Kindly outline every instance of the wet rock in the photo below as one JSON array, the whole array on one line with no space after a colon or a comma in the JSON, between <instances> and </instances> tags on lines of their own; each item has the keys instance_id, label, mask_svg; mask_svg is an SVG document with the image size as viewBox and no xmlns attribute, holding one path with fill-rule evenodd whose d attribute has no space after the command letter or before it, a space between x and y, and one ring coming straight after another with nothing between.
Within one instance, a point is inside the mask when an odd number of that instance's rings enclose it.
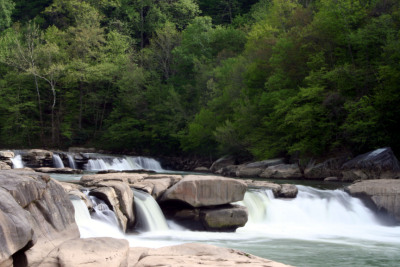
<instances>
[{"instance_id":1,"label":"wet rock","mask_svg":"<svg viewBox=\"0 0 400 267\"><path fill-rule=\"evenodd\" d=\"M383 211L394 217L400 223L400 179L379 179L377 180L368 180L357 182L347 187L346 191L354 197L358 197L362 199L368 203L366 204L372 204L375 209L379 211Z\"/></svg>"},{"instance_id":2,"label":"wet rock","mask_svg":"<svg viewBox=\"0 0 400 267\"><path fill-rule=\"evenodd\" d=\"M242 167L240 166L242 165L229 165L220 169L215 172L216 174L220 174L224 176L231 177L236 177L238 168Z\"/></svg>"},{"instance_id":3,"label":"wet rock","mask_svg":"<svg viewBox=\"0 0 400 267\"><path fill-rule=\"evenodd\" d=\"M289 178L298 179L303 177L303 175L297 164L281 164L279 165L271 166L264 170L259 176L263 178L279 179L286 178L284 179Z\"/></svg>"},{"instance_id":4,"label":"wet rock","mask_svg":"<svg viewBox=\"0 0 400 267\"><path fill-rule=\"evenodd\" d=\"M343 164L342 169L343 181L350 181L372 179L393 179L400 178L400 164L390 147L385 147L387 148L382 148L360 155L353 159Z\"/></svg>"},{"instance_id":5,"label":"wet rock","mask_svg":"<svg viewBox=\"0 0 400 267\"><path fill-rule=\"evenodd\" d=\"M344 163L348 160L350 156L349 155L345 155L343 156L329 159L321 163L315 165L313 164L310 165L305 168L304 175L306 179L323 179L329 177L342 177L342 172L341 168Z\"/></svg>"},{"instance_id":6,"label":"wet rock","mask_svg":"<svg viewBox=\"0 0 400 267\"><path fill-rule=\"evenodd\" d=\"M204 226L206 230L210 231L227 232L233 232L239 227L243 227L248 220L248 215L247 208L243 206L237 205L226 205L208 209L202 209L200 212L200 220Z\"/></svg>"},{"instance_id":7,"label":"wet rock","mask_svg":"<svg viewBox=\"0 0 400 267\"><path fill-rule=\"evenodd\" d=\"M189 243L187 244L146 250L137 258L139 262L130 262L130 266L141 267L153 267L160 266L161 261L163 266L185 267L188 266L194 267L195 266L203 267L240 266L265 267L291 267L286 265L236 250L232 249L216 247L212 245L204 244ZM135 248L130 249L134 250Z\"/></svg>"},{"instance_id":8,"label":"wet rock","mask_svg":"<svg viewBox=\"0 0 400 267\"><path fill-rule=\"evenodd\" d=\"M244 183L234 179L215 176L209 176L187 175L179 182L174 185L165 192L159 201L180 201L188 204L194 207L228 204L234 202L242 200L247 187Z\"/></svg>"},{"instance_id":9,"label":"wet rock","mask_svg":"<svg viewBox=\"0 0 400 267\"><path fill-rule=\"evenodd\" d=\"M248 187L260 188L275 189L279 190L281 189L281 185L270 182L257 180L243 179L245 180L240 180L247 184Z\"/></svg>"}]
</instances>

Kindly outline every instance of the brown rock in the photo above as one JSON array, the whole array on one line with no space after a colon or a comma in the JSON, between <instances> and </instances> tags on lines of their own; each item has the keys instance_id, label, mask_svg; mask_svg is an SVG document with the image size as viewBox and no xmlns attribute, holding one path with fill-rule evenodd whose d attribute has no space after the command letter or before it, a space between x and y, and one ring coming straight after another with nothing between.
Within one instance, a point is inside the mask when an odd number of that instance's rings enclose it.
<instances>
[{"instance_id":1,"label":"brown rock","mask_svg":"<svg viewBox=\"0 0 400 267\"><path fill-rule=\"evenodd\" d=\"M10 165L2 161L0 161L0 170L8 170L12 169Z\"/></svg>"},{"instance_id":2,"label":"brown rock","mask_svg":"<svg viewBox=\"0 0 400 267\"><path fill-rule=\"evenodd\" d=\"M100 174L90 175L84 175L79 182L85 186L93 186L103 181L117 181L124 182L130 184L132 184L143 181L146 176L147 178L147 174L143 173L139 174L140 173L129 173L119 172L115 173Z\"/></svg>"},{"instance_id":3,"label":"brown rock","mask_svg":"<svg viewBox=\"0 0 400 267\"><path fill-rule=\"evenodd\" d=\"M294 198L296 197L298 193L298 189L295 185L291 184L282 184L280 189L273 189L274 196L277 198Z\"/></svg>"},{"instance_id":4,"label":"brown rock","mask_svg":"<svg viewBox=\"0 0 400 267\"><path fill-rule=\"evenodd\" d=\"M42 168L37 168L33 169L37 172L48 173L52 173L69 174L79 174L83 173L83 171L79 169L74 169L66 167L67 168L60 168L44 167L40 167Z\"/></svg>"}]
</instances>

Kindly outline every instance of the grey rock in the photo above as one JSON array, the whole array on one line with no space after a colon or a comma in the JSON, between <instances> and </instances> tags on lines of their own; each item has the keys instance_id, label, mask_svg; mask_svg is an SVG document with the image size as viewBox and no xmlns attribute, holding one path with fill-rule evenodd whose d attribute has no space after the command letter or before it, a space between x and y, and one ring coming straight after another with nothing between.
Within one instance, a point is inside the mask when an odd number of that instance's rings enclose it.
<instances>
[{"instance_id":1,"label":"grey rock","mask_svg":"<svg viewBox=\"0 0 400 267\"><path fill-rule=\"evenodd\" d=\"M273 189L274 196L277 198L294 198L296 197L298 193L298 189L295 185L291 184L282 184L280 189Z\"/></svg>"},{"instance_id":2,"label":"grey rock","mask_svg":"<svg viewBox=\"0 0 400 267\"><path fill-rule=\"evenodd\" d=\"M211 172L215 172L229 165L233 165L235 164L235 160L233 156L225 156L215 161L210 168Z\"/></svg>"}]
</instances>

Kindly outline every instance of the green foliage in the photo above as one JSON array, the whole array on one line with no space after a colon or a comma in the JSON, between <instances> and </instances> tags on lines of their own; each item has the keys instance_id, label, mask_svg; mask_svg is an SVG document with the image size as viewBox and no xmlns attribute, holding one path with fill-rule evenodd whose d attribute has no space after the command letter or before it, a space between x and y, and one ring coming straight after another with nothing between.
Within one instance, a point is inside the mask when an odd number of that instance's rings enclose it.
<instances>
[{"instance_id":1,"label":"green foliage","mask_svg":"<svg viewBox=\"0 0 400 267\"><path fill-rule=\"evenodd\" d=\"M14 10L15 4L12 0L0 0L0 32L11 25L12 19L11 21L11 16Z\"/></svg>"}]
</instances>

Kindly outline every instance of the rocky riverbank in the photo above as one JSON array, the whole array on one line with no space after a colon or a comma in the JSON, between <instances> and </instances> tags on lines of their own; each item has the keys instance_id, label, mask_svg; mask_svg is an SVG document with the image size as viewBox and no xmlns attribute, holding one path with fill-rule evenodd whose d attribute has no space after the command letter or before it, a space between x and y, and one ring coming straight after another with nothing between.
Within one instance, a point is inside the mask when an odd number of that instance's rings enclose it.
<instances>
[{"instance_id":1,"label":"rocky riverbank","mask_svg":"<svg viewBox=\"0 0 400 267\"><path fill-rule=\"evenodd\" d=\"M160 262L165 266L288 266L231 249L219 248L214 246L201 244L188 244L157 249L139 248L129 248L127 241L113 238L99 238L79 239L79 231L74 219L74 209L69 199L67 192L81 196L78 185L62 184L52 179L46 174L31 171L11 170L1 170L0 178L0 266L44 266L48 267L103 266L111 267L116 266L160 266ZM135 174L113 174L119 177L100 179L96 176L87 176L83 182L99 189L113 188L114 192L114 199L121 200L119 208L121 212L127 219L127 228L130 220L134 220L132 206L125 205L131 201L130 190L126 189L125 183L143 183L146 179ZM241 193L245 188L244 183L235 181L225 189L234 188L240 192L232 195L213 200L213 204L240 199ZM194 179L187 179L189 183L198 188L198 196L207 197L203 180L199 185L190 181ZM151 184L156 180L168 179L156 176L147 183ZM186 179L180 178L176 185ZM200 203L208 200L199 198ZM191 188L191 185L186 185L182 188Z\"/></svg>"}]
</instances>

